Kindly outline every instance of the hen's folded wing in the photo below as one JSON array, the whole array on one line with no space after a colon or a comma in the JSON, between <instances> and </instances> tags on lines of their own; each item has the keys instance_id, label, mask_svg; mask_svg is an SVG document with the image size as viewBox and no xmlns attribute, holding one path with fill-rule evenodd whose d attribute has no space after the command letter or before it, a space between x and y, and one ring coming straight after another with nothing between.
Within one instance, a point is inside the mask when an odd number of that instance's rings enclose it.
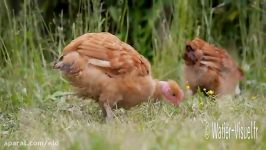
<instances>
[{"instance_id":1,"label":"hen's folded wing","mask_svg":"<svg viewBox=\"0 0 266 150\"><path fill-rule=\"evenodd\" d=\"M213 69L218 71L221 73L235 72L235 71L239 73L240 77L244 75L243 74L241 70L238 66L233 60L229 54L223 49L215 47L215 46L210 44L199 38L196 38L189 44L193 47L197 47L195 48L202 50L203 54L202 58L200 59L200 63L204 65L210 67L208 68Z\"/></svg>"},{"instance_id":2,"label":"hen's folded wing","mask_svg":"<svg viewBox=\"0 0 266 150\"><path fill-rule=\"evenodd\" d=\"M209 68L210 69L220 71L220 68L221 70L223 63L222 65L223 54L222 56L220 50L211 45L204 41L198 38L197 38L192 41L188 41L186 44L186 51L185 60L190 62L191 60L191 64L200 64L201 66L205 66Z\"/></svg>"},{"instance_id":3,"label":"hen's folded wing","mask_svg":"<svg viewBox=\"0 0 266 150\"><path fill-rule=\"evenodd\" d=\"M121 41L115 36L109 33L88 33L81 36L77 38L64 48L63 56L72 51L77 51L80 55L88 57L88 63L99 67L106 72L111 75L117 76L118 75L133 74L144 76L150 74L150 63L131 46Z\"/></svg>"}]
</instances>

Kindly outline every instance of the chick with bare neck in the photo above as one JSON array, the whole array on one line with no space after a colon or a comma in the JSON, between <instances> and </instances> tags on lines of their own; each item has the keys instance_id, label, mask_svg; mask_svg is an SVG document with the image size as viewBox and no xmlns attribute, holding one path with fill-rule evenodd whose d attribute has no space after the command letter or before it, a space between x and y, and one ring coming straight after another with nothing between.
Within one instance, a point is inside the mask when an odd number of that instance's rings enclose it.
<instances>
[{"instance_id":1,"label":"chick with bare neck","mask_svg":"<svg viewBox=\"0 0 266 150\"><path fill-rule=\"evenodd\" d=\"M141 55L131 46L123 42L115 36L109 33L103 32L105 33L87 33L77 38L64 48L62 56L54 63L54 68L61 70L67 79L73 86L79 95L89 98L95 99L101 107L105 116L110 120L113 116L112 108L115 106L122 107L128 109L151 99L159 99L164 98L169 102L177 106L182 100L184 95L182 90L175 81L170 80L168 81L159 81L152 78L151 71L151 67L149 61Z\"/></svg>"}]
</instances>

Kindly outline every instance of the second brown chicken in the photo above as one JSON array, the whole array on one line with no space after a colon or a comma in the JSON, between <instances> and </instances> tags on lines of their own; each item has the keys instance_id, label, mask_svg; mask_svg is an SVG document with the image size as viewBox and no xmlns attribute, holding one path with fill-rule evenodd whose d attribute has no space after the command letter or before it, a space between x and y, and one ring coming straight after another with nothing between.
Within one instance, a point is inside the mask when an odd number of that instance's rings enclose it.
<instances>
[{"instance_id":1,"label":"second brown chicken","mask_svg":"<svg viewBox=\"0 0 266 150\"><path fill-rule=\"evenodd\" d=\"M198 89L208 91L215 91L211 94L220 95L233 94L237 94L240 92L238 86L239 82L243 77L243 72L229 54L222 48L218 48L199 38L195 38L195 39L186 43L186 48L184 56L185 64L185 79L187 83L189 88L191 89L193 93L196 93Z\"/></svg>"}]
</instances>

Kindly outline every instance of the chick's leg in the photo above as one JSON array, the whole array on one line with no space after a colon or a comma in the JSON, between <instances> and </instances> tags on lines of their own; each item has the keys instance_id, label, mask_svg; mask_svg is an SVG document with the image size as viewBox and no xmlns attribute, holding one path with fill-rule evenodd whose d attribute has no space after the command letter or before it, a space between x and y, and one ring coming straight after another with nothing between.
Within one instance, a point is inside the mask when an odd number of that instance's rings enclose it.
<instances>
[{"instance_id":1,"label":"chick's leg","mask_svg":"<svg viewBox=\"0 0 266 150\"><path fill-rule=\"evenodd\" d=\"M103 114L107 121L109 121L113 119L114 114L112 110L112 105L108 99L109 99L107 95L106 94L102 94L100 97L99 102L99 104L102 109Z\"/></svg>"},{"instance_id":2,"label":"chick's leg","mask_svg":"<svg viewBox=\"0 0 266 150\"><path fill-rule=\"evenodd\" d=\"M123 96L119 87L118 88L118 83L117 79L110 78L110 79L105 80L105 82L103 82L101 86L102 87L101 91L102 89L99 99L99 104L101 107L103 111L103 115L105 116L107 121L110 120L112 120L114 116L112 109L117 103L117 102L122 100L123 98Z\"/></svg>"},{"instance_id":3,"label":"chick's leg","mask_svg":"<svg viewBox=\"0 0 266 150\"><path fill-rule=\"evenodd\" d=\"M106 120L109 121L113 119L114 115L113 110L112 112L112 108L120 99L121 101L121 96L113 90L108 90L104 92L100 95L99 102L99 103L102 109L104 117L106 117Z\"/></svg>"},{"instance_id":4,"label":"chick's leg","mask_svg":"<svg viewBox=\"0 0 266 150\"><path fill-rule=\"evenodd\" d=\"M104 103L103 105L103 109L104 115L105 116L107 121L111 121L113 119L114 115L113 111L112 111L111 107L108 103Z\"/></svg>"}]
</instances>

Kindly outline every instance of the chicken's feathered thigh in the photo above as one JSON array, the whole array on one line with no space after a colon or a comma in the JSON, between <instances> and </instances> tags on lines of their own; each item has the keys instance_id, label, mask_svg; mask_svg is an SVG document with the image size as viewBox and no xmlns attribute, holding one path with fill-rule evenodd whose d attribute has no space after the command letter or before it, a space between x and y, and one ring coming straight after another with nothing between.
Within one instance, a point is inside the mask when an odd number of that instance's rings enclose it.
<instances>
[{"instance_id":1,"label":"chicken's feathered thigh","mask_svg":"<svg viewBox=\"0 0 266 150\"><path fill-rule=\"evenodd\" d=\"M186 48L184 56L185 64L185 78L194 94L198 88L203 89L210 90L214 91L216 95L233 94L238 92L238 85L239 81L243 78L243 72L232 58L224 49L216 47L199 38L195 38L195 39L186 43Z\"/></svg>"}]
</instances>

